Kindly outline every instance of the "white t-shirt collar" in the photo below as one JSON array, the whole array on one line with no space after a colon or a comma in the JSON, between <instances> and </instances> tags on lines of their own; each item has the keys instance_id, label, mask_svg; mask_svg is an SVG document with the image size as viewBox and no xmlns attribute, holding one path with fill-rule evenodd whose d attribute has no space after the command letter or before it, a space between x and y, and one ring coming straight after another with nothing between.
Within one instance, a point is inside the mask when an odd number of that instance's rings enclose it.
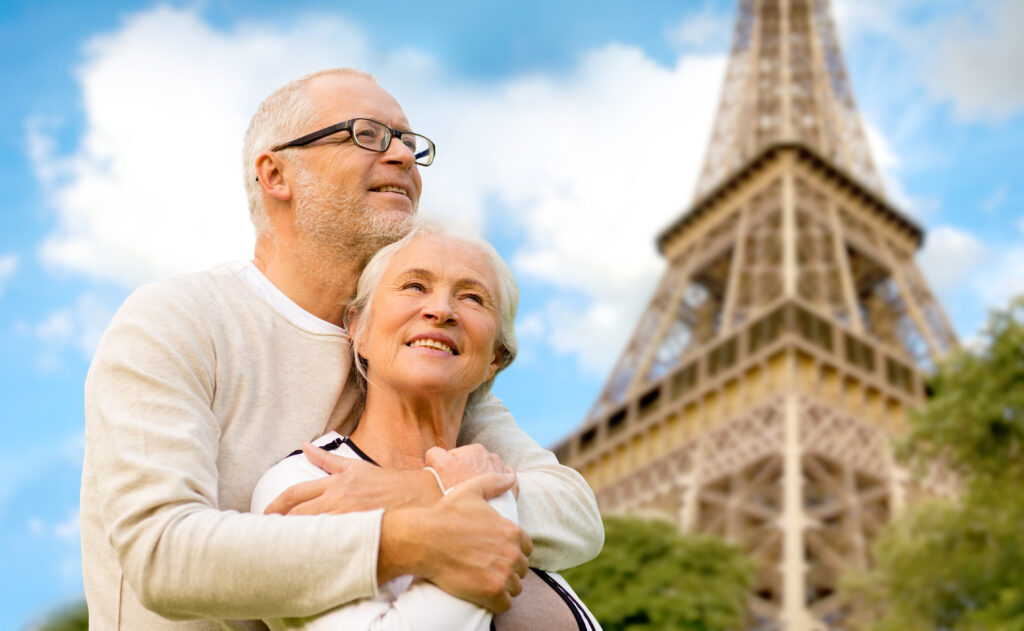
<instances>
[{"instance_id":1,"label":"white t-shirt collar","mask_svg":"<svg viewBox=\"0 0 1024 631\"><path fill-rule=\"evenodd\" d=\"M234 267L246 284L284 317L299 328L315 333L340 334L347 335L345 329L314 315L303 309L295 303L268 279L255 265L251 260L243 260L235 263Z\"/></svg>"}]
</instances>

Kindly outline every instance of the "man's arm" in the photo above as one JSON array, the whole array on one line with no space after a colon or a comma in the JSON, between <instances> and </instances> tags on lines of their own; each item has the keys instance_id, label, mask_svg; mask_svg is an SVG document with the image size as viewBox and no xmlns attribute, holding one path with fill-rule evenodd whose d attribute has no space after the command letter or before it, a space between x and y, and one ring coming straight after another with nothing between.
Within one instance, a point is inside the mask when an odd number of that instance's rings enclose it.
<instances>
[{"instance_id":1,"label":"man's arm","mask_svg":"<svg viewBox=\"0 0 1024 631\"><path fill-rule=\"evenodd\" d=\"M145 289L129 299L115 318L97 352L86 383L87 482L83 484L83 519L97 515L99 536L83 538L83 546L112 546L127 581L143 605L166 617L256 618L263 616L305 615L374 593L382 511L288 519L218 509L219 475L217 462L222 428L211 409L217 387L210 333L194 313L200 313L187 294L167 296L165 286L158 292ZM346 559L346 563L324 564L322 558ZM105 567L85 571L110 571Z\"/></svg>"},{"instance_id":2,"label":"man's arm","mask_svg":"<svg viewBox=\"0 0 1024 631\"><path fill-rule=\"evenodd\" d=\"M402 574L426 576L454 591L459 589L476 591L478 581L497 581L493 591L501 592L504 597L481 606L451 595L430 582L418 581L394 600L382 598L364 599L304 620L268 621L272 628L296 626L307 630L370 629L405 631L483 631L490 627L491 609L505 610L521 589L520 576L526 572L527 562L518 545L510 545L500 530L517 531L515 501L511 493L505 492L512 482L512 475L503 472L477 478L449 492L441 501L431 501L429 507L420 509L388 510L384 516L379 566L388 565L395 571L394 576L379 577L380 583ZM323 479L328 475L323 469L339 472L345 462L380 469L373 465L306 446L304 455L292 456L277 464L264 474L253 493L251 511L262 514L283 490L299 482ZM471 524L480 530L480 536L466 538L464 532L445 531L445 525ZM513 570L510 574L492 567L503 559L511 563ZM459 541L458 550L451 550L447 545L435 551L433 543ZM315 443L328 442L329 435Z\"/></svg>"},{"instance_id":3,"label":"man's arm","mask_svg":"<svg viewBox=\"0 0 1024 631\"><path fill-rule=\"evenodd\" d=\"M603 526L593 493L581 475L569 467L559 464L554 454L542 448L517 426L510 412L495 396L489 394L485 399L467 410L459 436L459 444L478 443L499 456L503 462L517 472L519 484L518 508L520 525L532 538L534 546L530 559L531 566L554 571L576 566L593 558L600 552L604 539Z\"/></svg>"},{"instance_id":4,"label":"man's arm","mask_svg":"<svg viewBox=\"0 0 1024 631\"><path fill-rule=\"evenodd\" d=\"M220 509L218 456L223 428L211 409L218 391L236 384L215 383L215 364L227 360L213 352L209 329L196 314L204 312L185 291L169 294L165 286L160 293L147 289L130 298L114 320L98 350L86 384L87 449L83 491L83 547L101 550L85 558L103 560L110 545L131 589L144 606L168 618L278 618L310 615L375 593L383 510L378 509L349 514L291 517L255 515ZM446 545L457 550L468 524L447 524L453 536ZM97 565L86 568L86 573L116 573L116 567Z\"/></svg>"},{"instance_id":5,"label":"man's arm","mask_svg":"<svg viewBox=\"0 0 1024 631\"><path fill-rule=\"evenodd\" d=\"M509 411L492 394L466 412L459 437L459 445L478 443L501 458L504 463L516 471L519 487L519 509L520 525L533 540L534 546L530 561L532 566L551 571L573 567L591 559L599 553L604 541L603 527L592 491L578 472L560 464L552 453L543 449L517 426ZM367 509L380 504L369 503L361 487L379 489L382 497L397 498L387 507L407 505L427 506L429 496L420 493L419 500L404 504L400 498L407 496L406 489L430 487L432 483L424 472L379 472L363 467L361 471L347 471L331 478L301 483L271 502L272 510L290 514L317 514ZM405 485L393 481L405 477Z\"/></svg>"}]
</instances>

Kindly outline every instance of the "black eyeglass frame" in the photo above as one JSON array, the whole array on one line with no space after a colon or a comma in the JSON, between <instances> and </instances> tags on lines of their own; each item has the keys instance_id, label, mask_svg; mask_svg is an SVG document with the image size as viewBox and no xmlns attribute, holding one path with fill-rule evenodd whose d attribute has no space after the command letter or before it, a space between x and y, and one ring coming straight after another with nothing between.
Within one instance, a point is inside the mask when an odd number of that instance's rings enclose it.
<instances>
[{"instance_id":1,"label":"black eyeglass frame","mask_svg":"<svg viewBox=\"0 0 1024 631\"><path fill-rule=\"evenodd\" d=\"M420 134L409 131L403 131L392 128L378 121L369 118L359 117L329 126L285 143L272 147L270 151L277 151L292 147L302 147L330 135L343 131L349 131L351 140L358 146L367 150L382 153L388 151L392 138L397 138L401 141L402 137L407 135L424 139L428 143L429 149L428 156L429 160L421 162L414 153L414 161L420 166L429 166L436 156L436 146L432 140ZM352 133L353 124L360 120L365 120L379 125L385 129L389 134L382 150L361 144Z\"/></svg>"}]
</instances>

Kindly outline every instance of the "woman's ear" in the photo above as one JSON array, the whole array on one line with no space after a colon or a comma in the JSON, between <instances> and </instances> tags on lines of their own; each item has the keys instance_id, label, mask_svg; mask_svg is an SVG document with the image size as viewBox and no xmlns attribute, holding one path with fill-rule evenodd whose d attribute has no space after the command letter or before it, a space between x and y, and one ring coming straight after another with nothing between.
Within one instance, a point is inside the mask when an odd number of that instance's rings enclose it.
<instances>
[{"instance_id":1,"label":"woman's ear","mask_svg":"<svg viewBox=\"0 0 1024 631\"><path fill-rule=\"evenodd\" d=\"M350 306L347 313L346 320L346 327L350 340L354 345L360 333L359 321L361 313L355 306Z\"/></svg>"},{"instance_id":2,"label":"woman's ear","mask_svg":"<svg viewBox=\"0 0 1024 631\"><path fill-rule=\"evenodd\" d=\"M487 367L485 371L484 381L492 379L501 367L505 356L505 351L504 347L499 345L495 349L492 361Z\"/></svg>"}]
</instances>

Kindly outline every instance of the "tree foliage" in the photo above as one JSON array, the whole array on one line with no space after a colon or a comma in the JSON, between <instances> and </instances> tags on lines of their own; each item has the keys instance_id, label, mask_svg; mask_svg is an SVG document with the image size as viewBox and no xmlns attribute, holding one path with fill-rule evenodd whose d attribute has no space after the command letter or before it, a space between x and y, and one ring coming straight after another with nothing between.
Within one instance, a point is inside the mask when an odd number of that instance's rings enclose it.
<instances>
[{"instance_id":1,"label":"tree foliage","mask_svg":"<svg viewBox=\"0 0 1024 631\"><path fill-rule=\"evenodd\" d=\"M956 472L963 485L957 500L931 500L911 507L889 526L874 546L875 569L848 581L848 589L863 627L879 631L1019 631L1024 629L1024 407L1024 299L1020 299L1004 311L993 313L984 333L982 350L954 352L938 369L930 384L933 394L925 409L914 417L911 431L899 450L919 471L938 461Z\"/></svg>"},{"instance_id":2,"label":"tree foliage","mask_svg":"<svg viewBox=\"0 0 1024 631\"><path fill-rule=\"evenodd\" d=\"M70 606L65 607L48 617L46 621L36 627L33 627L33 631L87 631L89 626L88 623L88 614L85 601L81 601Z\"/></svg>"},{"instance_id":3,"label":"tree foliage","mask_svg":"<svg viewBox=\"0 0 1024 631\"><path fill-rule=\"evenodd\" d=\"M737 628L744 618L746 610L746 593L750 586L754 566L743 553L715 537L703 535L682 535L672 523L609 516L605 521L606 542L601 554L588 563L563 573L606 631L642 630L717 631Z\"/></svg>"}]
</instances>

